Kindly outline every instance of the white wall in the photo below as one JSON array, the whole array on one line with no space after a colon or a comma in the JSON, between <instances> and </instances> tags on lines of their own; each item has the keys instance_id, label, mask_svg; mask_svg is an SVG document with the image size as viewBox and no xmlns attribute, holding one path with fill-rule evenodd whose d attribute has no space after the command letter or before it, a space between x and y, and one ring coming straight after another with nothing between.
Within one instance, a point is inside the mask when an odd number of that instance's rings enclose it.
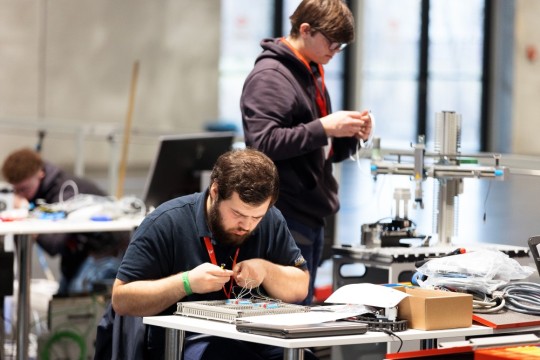
<instances>
[{"instance_id":1,"label":"white wall","mask_svg":"<svg viewBox=\"0 0 540 360\"><path fill-rule=\"evenodd\" d=\"M133 63L140 60L133 119L133 128L127 166L147 166L154 152L157 134L173 132L199 132L207 122L218 118L218 91L220 32L220 1L157 0L153 1L135 0L77 0L0 0L0 158L21 145L33 146L37 141L35 126L21 126L27 123L45 124L49 129L43 155L59 164L72 165L77 151L74 129L83 125L104 124L108 126L88 129L91 134L83 149L87 165L106 168L111 152L106 137L112 127L121 135L127 112ZM540 33L537 19L540 12L540 2L533 0L516 0L514 60L512 115L507 121L511 122L511 146L509 152L530 155L540 154L540 143L536 138L540 131L540 122L536 119L540 113L540 54L532 61L527 58L526 50L529 45L540 51Z\"/></svg>"},{"instance_id":2,"label":"white wall","mask_svg":"<svg viewBox=\"0 0 540 360\"><path fill-rule=\"evenodd\" d=\"M540 155L540 143L539 139L540 129L540 24L538 20L540 15L540 2L535 0L516 0L514 64L513 103L513 114L512 119L507 119L513 123L512 152L521 154L534 155ZM536 52L536 58L530 59L527 55L527 49L530 45Z\"/></svg>"},{"instance_id":3,"label":"white wall","mask_svg":"<svg viewBox=\"0 0 540 360\"><path fill-rule=\"evenodd\" d=\"M29 122L46 125L49 129L43 148L44 157L61 164L72 164L76 150L73 129L100 123L108 126L88 130L95 135L85 142L86 164L90 166L105 166L111 154L106 138L111 128L116 128L121 137L127 116L133 65L138 60L140 64L133 113L132 126L136 133L151 133L150 137L133 134L128 157L128 165L147 164L154 154L155 140L160 133L181 133L201 131L205 122L216 120L217 114L220 12L219 1L207 0L194 1L182 0L77 0L0 0L0 159L4 158L9 152L23 145L34 146L38 140L33 126L22 127Z\"/></svg>"}]
</instances>

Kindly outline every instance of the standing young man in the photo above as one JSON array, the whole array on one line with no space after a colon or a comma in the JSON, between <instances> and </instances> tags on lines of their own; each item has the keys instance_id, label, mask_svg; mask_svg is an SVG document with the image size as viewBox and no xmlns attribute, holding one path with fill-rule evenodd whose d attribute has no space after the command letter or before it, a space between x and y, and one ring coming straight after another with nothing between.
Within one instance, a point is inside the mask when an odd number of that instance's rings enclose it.
<instances>
[{"instance_id":1,"label":"standing young man","mask_svg":"<svg viewBox=\"0 0 540 360\"><path fill-rule=\"evenodd\" d=\"M323 248L325 218L336 213L339 209L338 184L332 173L333 163L342 161L356 152L360 138L367 141L372 127L369 111L339 111L333 113L324 78L324 65L354 39L354 21L351 11L342 0L303 0L290 18L292 29L287 37L263 40L261 44L263 51L256 60L255 67L245 81L241 102L245 140L247 145L264 152L276 163L280 178L280 197L275 206L280 209L297 244L308 263L311 278L309 293L304 303L311 303L315 279Z\"/></svg>"}]
</instances>

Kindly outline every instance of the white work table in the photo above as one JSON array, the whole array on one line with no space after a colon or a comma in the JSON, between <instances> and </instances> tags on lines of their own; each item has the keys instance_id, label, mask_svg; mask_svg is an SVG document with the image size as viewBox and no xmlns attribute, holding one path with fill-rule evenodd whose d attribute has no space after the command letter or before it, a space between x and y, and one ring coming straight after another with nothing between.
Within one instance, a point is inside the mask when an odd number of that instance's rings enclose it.
<instances>
[{"instance_id":1,"label":"white work table","mask_svg":"<svg viewBox=\"0 0 540 360\"><path fill-rule=\"evenodd\" d=\"M170 360L182 360L182 354L185 331L198 333L276 346L284 348L284 360L303 360L303 348L323 346L331 346L399 341L399 339L381 332L375 332L369 331L364 334L290 339L286 339L250 334L237 331L234 324L177 315L153 316L143 318L143 323L166 328L166 340L165 359ZM472 327L464 328L426 331L410 329L405 331L396 333L403 341L420 340L427 340L456 337L463 337L493 334L493 329L483 326L472 325Z\"/></svg>"},{"instance_id":2,"label":"white work table","mask_svg":"<svg viewBox=\"0 0 540 360\"><path fill-rule=\"evenodd\" d=\"M130 231L136 228L143 219L140 217L106 221L62 220L44 220L32 219L3 222L0 221L0 235L6 235L13 234L15 237L17 256L17 264L19 287L18 285L17 322L17 336L16 340L17 348L17 360L24 360L28 359L29 333L30 296L29 285L31 277L31 258L33 242L31 235L59 233L74 233L93 232L116 231Z\"/></svg>"}]
</instances>

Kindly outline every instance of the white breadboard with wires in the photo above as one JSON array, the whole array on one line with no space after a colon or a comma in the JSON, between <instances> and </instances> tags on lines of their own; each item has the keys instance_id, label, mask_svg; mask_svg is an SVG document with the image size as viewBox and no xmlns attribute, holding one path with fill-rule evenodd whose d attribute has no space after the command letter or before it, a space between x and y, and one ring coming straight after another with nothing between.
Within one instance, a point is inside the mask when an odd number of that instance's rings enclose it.
<instances>
[{"instance_id":1,"label":"white breadboard with wires","mask_svg":"<svg viewBox=\"0 0 540 360\"><path fill-rule=\"evenodd\" d=\"M239 319L251 316L292 313L309 312L311 307L286 303L278 301L235 299L228 300L197 301L187 302L178 302L175 315L180 315L224 322L234 323Z\"/></svg>"}]
</instances>

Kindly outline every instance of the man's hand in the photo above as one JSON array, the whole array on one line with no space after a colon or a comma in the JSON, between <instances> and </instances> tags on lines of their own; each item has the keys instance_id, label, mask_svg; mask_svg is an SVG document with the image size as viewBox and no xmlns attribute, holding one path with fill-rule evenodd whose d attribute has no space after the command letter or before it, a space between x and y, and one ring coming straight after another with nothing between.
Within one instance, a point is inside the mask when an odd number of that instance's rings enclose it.
<instances>
[{"instance_id":1,"label":"man's hand","mask_svg":"<svg viewBox=\"0 0 540 360\"><path fill-rule=\"evenodd\" d=\"M30 204L29 203L27 199L17 194L15 194L14 197L14 208L17 209L28 209Z\"/></svg>"},{"instance_id":2,"label":"man's hand","mask_svg":"<svg viewBox=\"0 0 540 360\"><path fill-rule=\"evenodd\" d=\"M247 289L253 289L262 286L268 295L273 298L292 303L301 301L307 296L309 281L309 272L292 266L279 265L263 259L258 258L243 261L237 264L233 269L235 282L240 286Z\"/></svg>"},{"instance_id":3,"label":"man's hand","mask_svg":"<svg viewBox=\"0 0 540 360\"><path fill-rule=\"evenodd\" d=\"M249 259L241 262L237 264L233 270L234 274L234 278L237 284L242 287L250 289L254 288L259 287L264 280L267 274L266 270L265 261L261 259Z\"/></svg>"},{"instance_id":4,"label":"man's hand","mask_svg":"<svg viewBox=\"0 0 540 360\"><path fill-rule=\"evenodd\" d=\"M204 263L189 271L189 275L188 277L192 292L202 294L216 291L221 289L230 279L234 272L209 263Z\"/></svg>"},{"instance_id":5,"label":"man's hand","mask_svg":"<svg viewBox=\"0 0 540 360\"><path fill-rule=\"evenodd\" d=\"M361 111L363 112L355 111L341 111L335 112L320 119L320 120L327 135L334 137L355 137L359 139L367 140L371 132L372 126L371 118L368 110Z\"/></svg>"}]
</instances>

